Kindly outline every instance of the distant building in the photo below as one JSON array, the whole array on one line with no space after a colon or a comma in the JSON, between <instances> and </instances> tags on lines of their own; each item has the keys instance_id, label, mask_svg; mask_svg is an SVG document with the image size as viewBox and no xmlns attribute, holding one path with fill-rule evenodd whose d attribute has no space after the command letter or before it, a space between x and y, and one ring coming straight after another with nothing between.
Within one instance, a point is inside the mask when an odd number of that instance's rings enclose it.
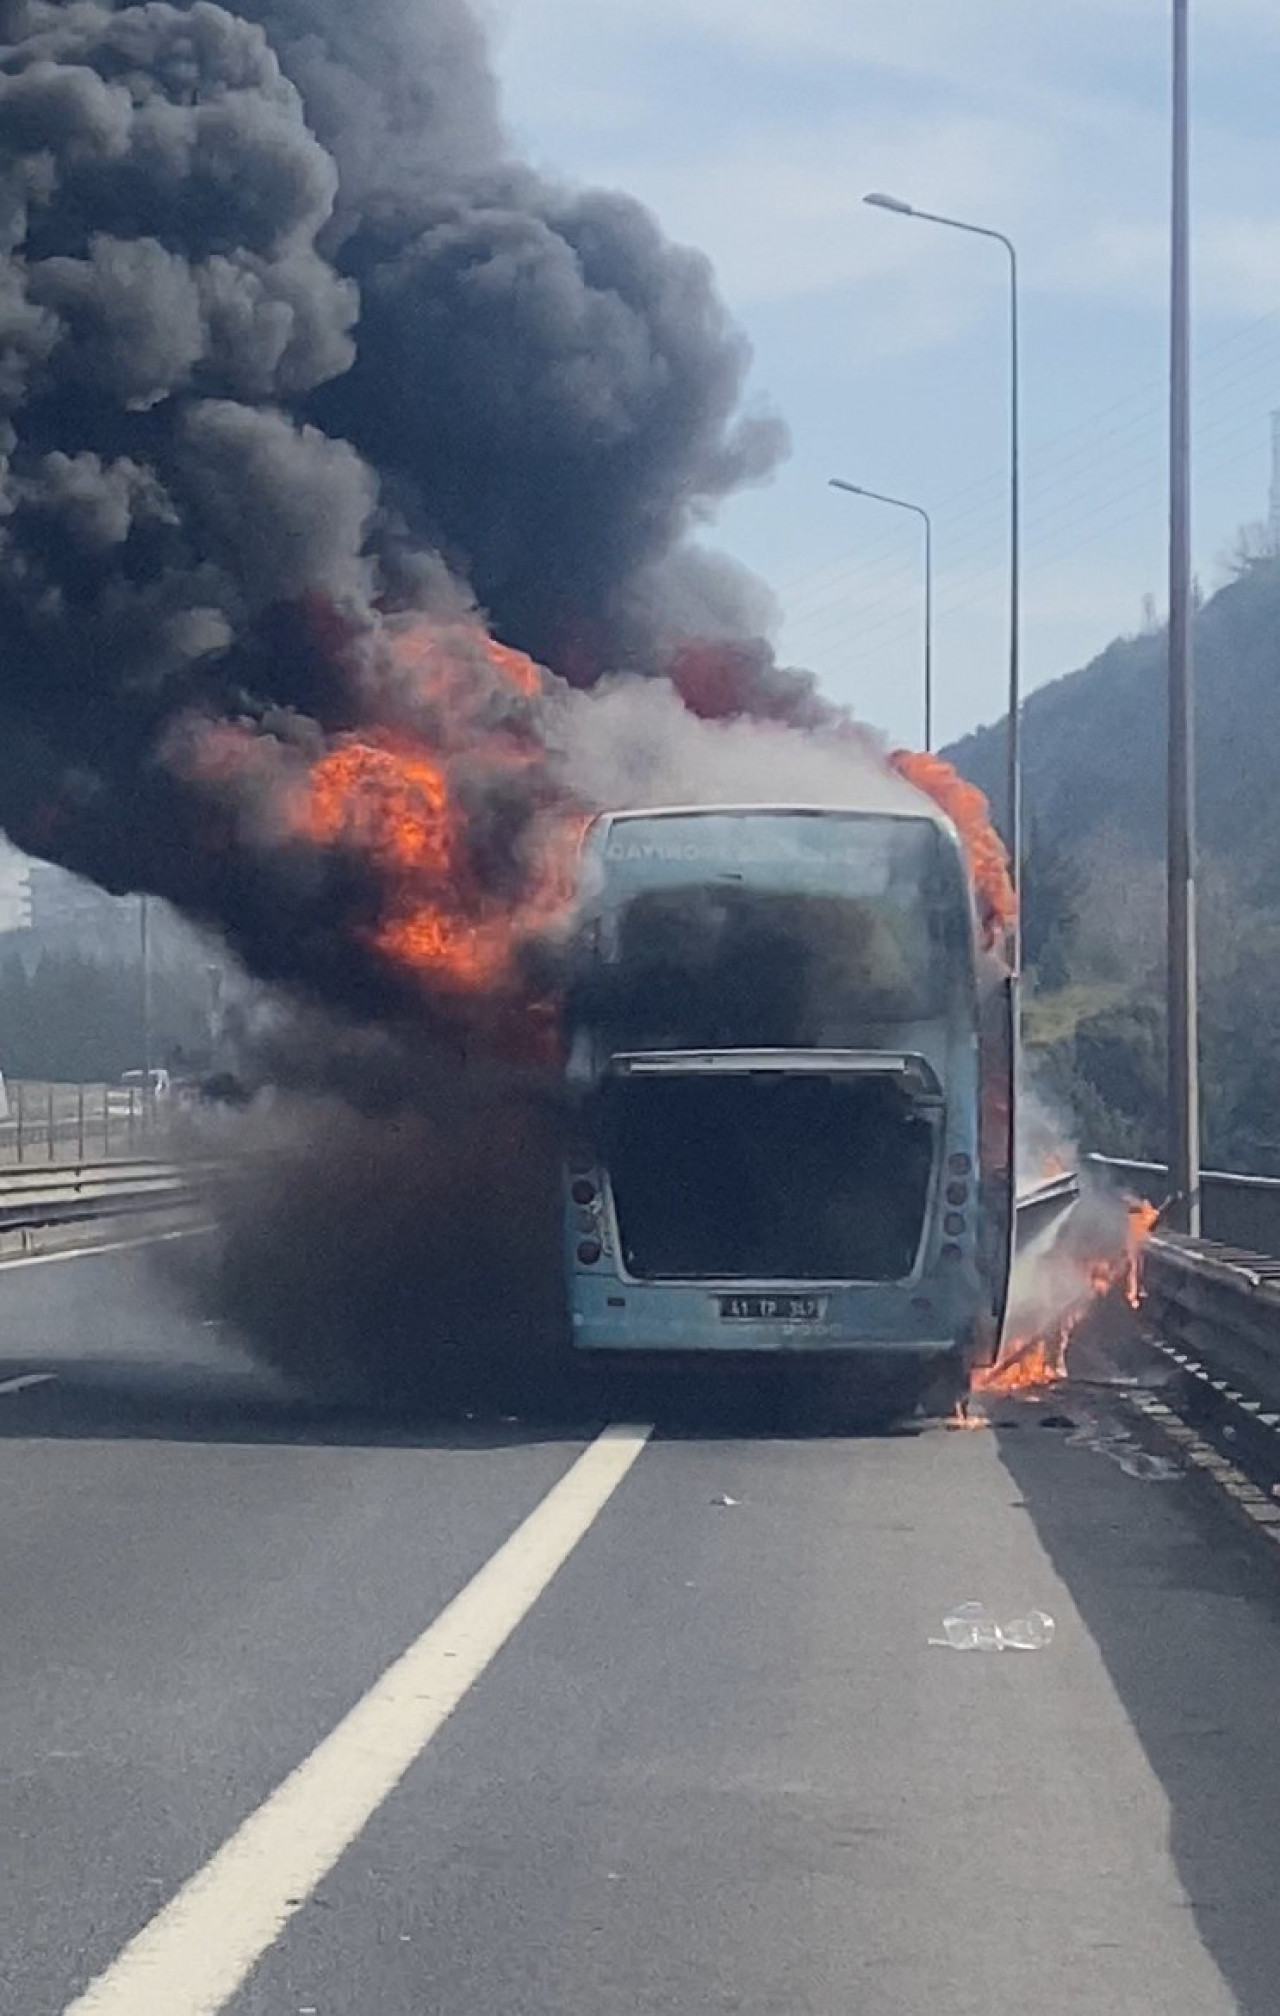
<instances>
[{"instance_id":1,"label":"distant building","mask_svg":"<svg viewBox=\"0 0 1280 2016\"><path fill-rule=\"evenodd\" d=\"M0 837L0 934L23 929L29 920L29 892L27 874L28 866L27 859Z\"/></svg>"}]
</instances>

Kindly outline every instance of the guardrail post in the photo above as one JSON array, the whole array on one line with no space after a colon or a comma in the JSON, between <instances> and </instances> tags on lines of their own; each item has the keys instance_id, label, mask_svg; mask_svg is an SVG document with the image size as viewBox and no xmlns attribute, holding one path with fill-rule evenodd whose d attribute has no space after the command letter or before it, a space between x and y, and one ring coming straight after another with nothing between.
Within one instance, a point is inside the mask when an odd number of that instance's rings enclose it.
<instances>
[{"instance_id":1,"label":"guardrail post","mask_svg":"<svg viewBox=\"0 0 1280 2016\"><path fill-rule=\"evenodd\" d=\"M137 1088L131 1085L129 1089L127 1125L127 1139L130 1150L134 1147L136 1139L137 1117L137 1105L136 1092Z\"/></svg>"},{"instance_id":2,"label":"guardrail post","mask_svg":"<svg viewBox=\"0 0 1280 2016\"><path fill-rule=\"evenodd\" d=\"M103 1155L104 1161L110 1158L110 1087L104 1084L102 1088L102 1133Z\"/></svg>"},{"instance_id":3,"label":"guardrail post","mask_svg":"<svg viewBox=\"0 0 1280 2016\"><path fill-rule=\"evenodd\" d=\"M21 1165L25 1159L25 1081L19 1080L17 1087L16 1141L16 1161Z\"/></svg>"},{"instance_id":4,"label":"guardrail post","mask_svg":"<svg viewBox=\"0 0 1280 2016\"><path fill-rule=\"evenodd\" d=\"M77 1161L82 1166L86 1159L86 1143L85 1134L86 1112L85 1087L81 1082L77 1089Z\"/></svg>"},{"instance_id":5,"label":"guardrail post","mask_svg":"<svg viewBox=\"0 0 1280 2016\"><path fill-rule=\"evenodd\" d=\"M53 1084L47 1086L46 1101L47 1147L47 1160L53 1162L56 1158L55 1117L55 1098Z\"/></svg>"}]
</instances>

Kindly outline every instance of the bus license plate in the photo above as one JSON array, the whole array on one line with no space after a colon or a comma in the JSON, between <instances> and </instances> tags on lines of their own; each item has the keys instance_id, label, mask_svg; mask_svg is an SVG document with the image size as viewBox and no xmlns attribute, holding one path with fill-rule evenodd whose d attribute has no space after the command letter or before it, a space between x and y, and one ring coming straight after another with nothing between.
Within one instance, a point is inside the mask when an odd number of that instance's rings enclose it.
<instances>
[{"instance_id":1,"label":"bus license plate","mask_svg":"<svg viewBox=\"0 0 1280 2016\"><path fill-rule=\"evenodd\" d=\"M784 1294L780 1295L736 1295L719 1297L720 1319L730 1322L763 1323L818 1323L825 1317L826 1304L823 1298L809 1295Z\"/></svg>"}]
</instances>

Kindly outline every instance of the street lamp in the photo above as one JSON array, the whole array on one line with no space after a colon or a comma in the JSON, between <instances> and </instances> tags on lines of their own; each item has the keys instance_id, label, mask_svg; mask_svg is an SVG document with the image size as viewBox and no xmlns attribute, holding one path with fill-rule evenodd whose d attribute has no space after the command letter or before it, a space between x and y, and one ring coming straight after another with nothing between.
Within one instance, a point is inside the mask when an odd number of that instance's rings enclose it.
<instances>
[{"instance_id":1,"label":"street lamp","mask_svg":"<svg viewBox=\"0 0 1280 2016\"><path fill-rule=\"evenodd\" d=\"M1021 748L1020 602L1021 598L1020 420L1020 354L1018 256L1013 240L998 230L922 209L889 193L872 192L863 199L868 205L895 214L935 224L1001 244L1008 256L1010 283L1010 620L1006 795L1007 841L1014 888L1020 888L1022 863ZM1021 921L1015 922L1015 971L1021 966Z\"/></svg>"},{"instance_id":2,"label":"street lamp","mask_svg":"<svg viewBox=\"0 0 1280 2016\"><path fill-rule=\"evenodd\" d=\"M1189 26L1189 0L1173 0L1170 345L1170 514L1169 537L1170 605L1168 640L1167 1035L1170 1219L1173 1228L1198 1237L1201 1227L1201 1206L1196 923L1190 482Z\"/></svg>"},{"instance_id":3,"label":"street lamp","mask_svg":"<svg viewBox=\"0 0 1280 2016\"><path fill-rule=\"evenodd\" d=\"M924 528L924 563L925 585L924 610L924 745L926 751L933 751L933 530L931 515L925 508L908 501L833 477L829 481L829 487L911 513L922 521Z\"/></svg>"}]
</instances>

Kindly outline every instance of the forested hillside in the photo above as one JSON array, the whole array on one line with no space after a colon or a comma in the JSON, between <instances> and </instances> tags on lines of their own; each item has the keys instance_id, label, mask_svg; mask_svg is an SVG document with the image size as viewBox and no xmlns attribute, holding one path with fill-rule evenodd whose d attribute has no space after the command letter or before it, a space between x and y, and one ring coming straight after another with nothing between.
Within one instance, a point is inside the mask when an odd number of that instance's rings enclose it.
<instances>
[{"instance_id":1,"label":"forested hillside","mask_svg":"<svg viewBox=\"0 0 1280 2016\"><path fill-rule=\"evenodd\" d=\"M1073 1107L1087 1145L1155 1157L1164 1150L1163 965L1164 958L1165 636L1155 632L1114 641L1092 664L1033 695L1025 711L1026 939L1029 1044L1042 1080ZM1203 1053L1207 1162L1280 1175L1280 559L1254 558L1198 612L1195 631ZM947 753L999 806L1004 740L1001 725L975 734Z\"/></svg>"}]
</instances>

